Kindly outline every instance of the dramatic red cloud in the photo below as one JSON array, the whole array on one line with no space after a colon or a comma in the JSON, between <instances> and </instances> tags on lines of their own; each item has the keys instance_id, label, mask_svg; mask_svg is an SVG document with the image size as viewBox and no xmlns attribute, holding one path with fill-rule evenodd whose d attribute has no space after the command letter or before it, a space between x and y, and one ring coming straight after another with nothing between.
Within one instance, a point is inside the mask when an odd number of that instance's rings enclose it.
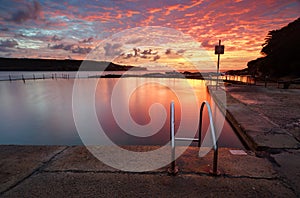
<instances>
[{"instance_id":1,"label":"dramatic red cloud","mask_svg":"<svg viewBox=\"0 0 300 198\"><path fill-rule=\"evenodd\" d=\"M279 1L275 0L257 1L231 0L217 1L207 0L209 1L199 0L183 1L179 4L172 1L137 1L133 0L119 1L72 1L68 2L40 1L11 0L2 2L2 9L0 13L0 42L15 41L20 45L7 46L3 44L0 56L5 57L43 57L64 58L69 57L82 59L90 49L96 46L98 42L124 30L137 27L154 26L173 28L191 36L208 51L215 60L214 47L220 38L225 46L225 53L222 57L222 67L228 69L245 67L248 61L260 56L261 46L264 42L265 37L270 30L279 29L299 17L300 2L296 0ZM94 38L88 42L81 42L89 38ZM147 37L147 32L142 36ZM135 35L132 33L133 40ZM74 46L68 50L70 46Z\"/></svg>"}]
</instances>

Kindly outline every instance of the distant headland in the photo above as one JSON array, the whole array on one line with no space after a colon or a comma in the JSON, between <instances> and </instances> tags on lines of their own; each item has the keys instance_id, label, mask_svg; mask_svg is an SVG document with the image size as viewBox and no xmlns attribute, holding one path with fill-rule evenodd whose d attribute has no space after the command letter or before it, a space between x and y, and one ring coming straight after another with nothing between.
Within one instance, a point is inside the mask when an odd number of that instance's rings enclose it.
<instances>
[{"instance_id":1,"label":"distant headland","mask_svg":"<svg viewBox=\"0 0 300 198\"><path fill-rule=\"evenodd\" d=\"M140 71L147 70L146 68L142 67L135 66L119 65L111 62L99 61L85 60L83 63L83 60L69 60L47 59L38 59L16 58L0 58L0 71L78 71L81 65L84 64L84 71L122 71L135 70Z\"/></svg>"}]
</instances>

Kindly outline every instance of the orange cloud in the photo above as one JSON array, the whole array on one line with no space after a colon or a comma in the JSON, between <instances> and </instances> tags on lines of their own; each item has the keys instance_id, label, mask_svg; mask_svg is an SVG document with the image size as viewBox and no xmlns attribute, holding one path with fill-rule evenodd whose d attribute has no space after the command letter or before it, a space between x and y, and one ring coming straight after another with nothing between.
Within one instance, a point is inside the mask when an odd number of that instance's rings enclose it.
<instances>
[{"instance_id":1,"label":"orange cloud","mask_svg":"<svg viewBox=\"0 0 300 198\"><path fill-rule=\"evenodd\" d=\"M140 14L140 13L141 12L137 11L128 10L126 13L127 18L128 17L132 17L133 15Z\"/></svg>"},{"instance_id":2,"label":"orange cloud","mask_svg":"<svg viewBox=\"0 0 300 198\"><path fill-rule=\"evenodd\" d=\"M159 8L150 8L149 10L148 8L148 13L152 14L155 13L159 12L163 9Z\"/></svg>"}]
</instances>

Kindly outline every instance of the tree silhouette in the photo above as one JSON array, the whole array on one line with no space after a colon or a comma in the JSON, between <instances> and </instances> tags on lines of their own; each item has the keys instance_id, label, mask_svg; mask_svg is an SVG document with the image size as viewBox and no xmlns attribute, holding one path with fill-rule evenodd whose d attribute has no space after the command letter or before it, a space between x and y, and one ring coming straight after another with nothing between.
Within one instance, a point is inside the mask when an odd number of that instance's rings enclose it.
<instances>
[{"instance_id":1,"label":"tree silhouette","mask_svg":"<svg viewBox=\"0 0 300 198\"><path fill-rule=\"evenodd\" d=\"M261 54L265 56L248 62L247 66L248 66L249 73L253 74L255 73L259 73L264 76L268 75L272 77L276 77L289 76L300 77L300 18L290 23L286 26L278 30L273 30L268 33L265 39L265 42L262 46Z\"/></svg>"}]
</instances>

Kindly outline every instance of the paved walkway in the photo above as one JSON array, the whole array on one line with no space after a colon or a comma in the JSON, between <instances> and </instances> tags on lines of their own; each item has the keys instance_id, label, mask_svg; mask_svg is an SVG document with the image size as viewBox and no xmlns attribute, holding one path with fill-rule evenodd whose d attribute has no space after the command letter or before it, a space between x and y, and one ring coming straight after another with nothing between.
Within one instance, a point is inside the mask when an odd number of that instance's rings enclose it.
<instances>
[{"instance_id":1,"label":"paved walkway","mask_svg":"<svg viewBox=\"0 0 300 198\"><path fill-rule=\"evenodd\" d=\"M219 152L219 170L222 175L215 177L209 174L212 162L212 152L202 158L198 158L198 148L191 147L176 161L180 171L177 176L168 176L166 170L168 166L150 172L136 173L120 171L107 166L90 154L85 147L77 146L72 147L64 146L0 146L0 197L7 197L113 197L159 197L249 197L300 197L300 179L299 166L300 162L299 143L299 125L300 113L298 113L300 98L300 90L287 90L267 89L260 87L233 86L227 88L227 106L228 116L253 150L243 155L232 154L232 148L222 148ZM157 147L139 146L132 146L127 149L145 151ZM103 147L103 151L110 148ZM217 97L218 91L213 94ZM150 163L156 163L155 159Z\"/></svg>"}]
</instances>

